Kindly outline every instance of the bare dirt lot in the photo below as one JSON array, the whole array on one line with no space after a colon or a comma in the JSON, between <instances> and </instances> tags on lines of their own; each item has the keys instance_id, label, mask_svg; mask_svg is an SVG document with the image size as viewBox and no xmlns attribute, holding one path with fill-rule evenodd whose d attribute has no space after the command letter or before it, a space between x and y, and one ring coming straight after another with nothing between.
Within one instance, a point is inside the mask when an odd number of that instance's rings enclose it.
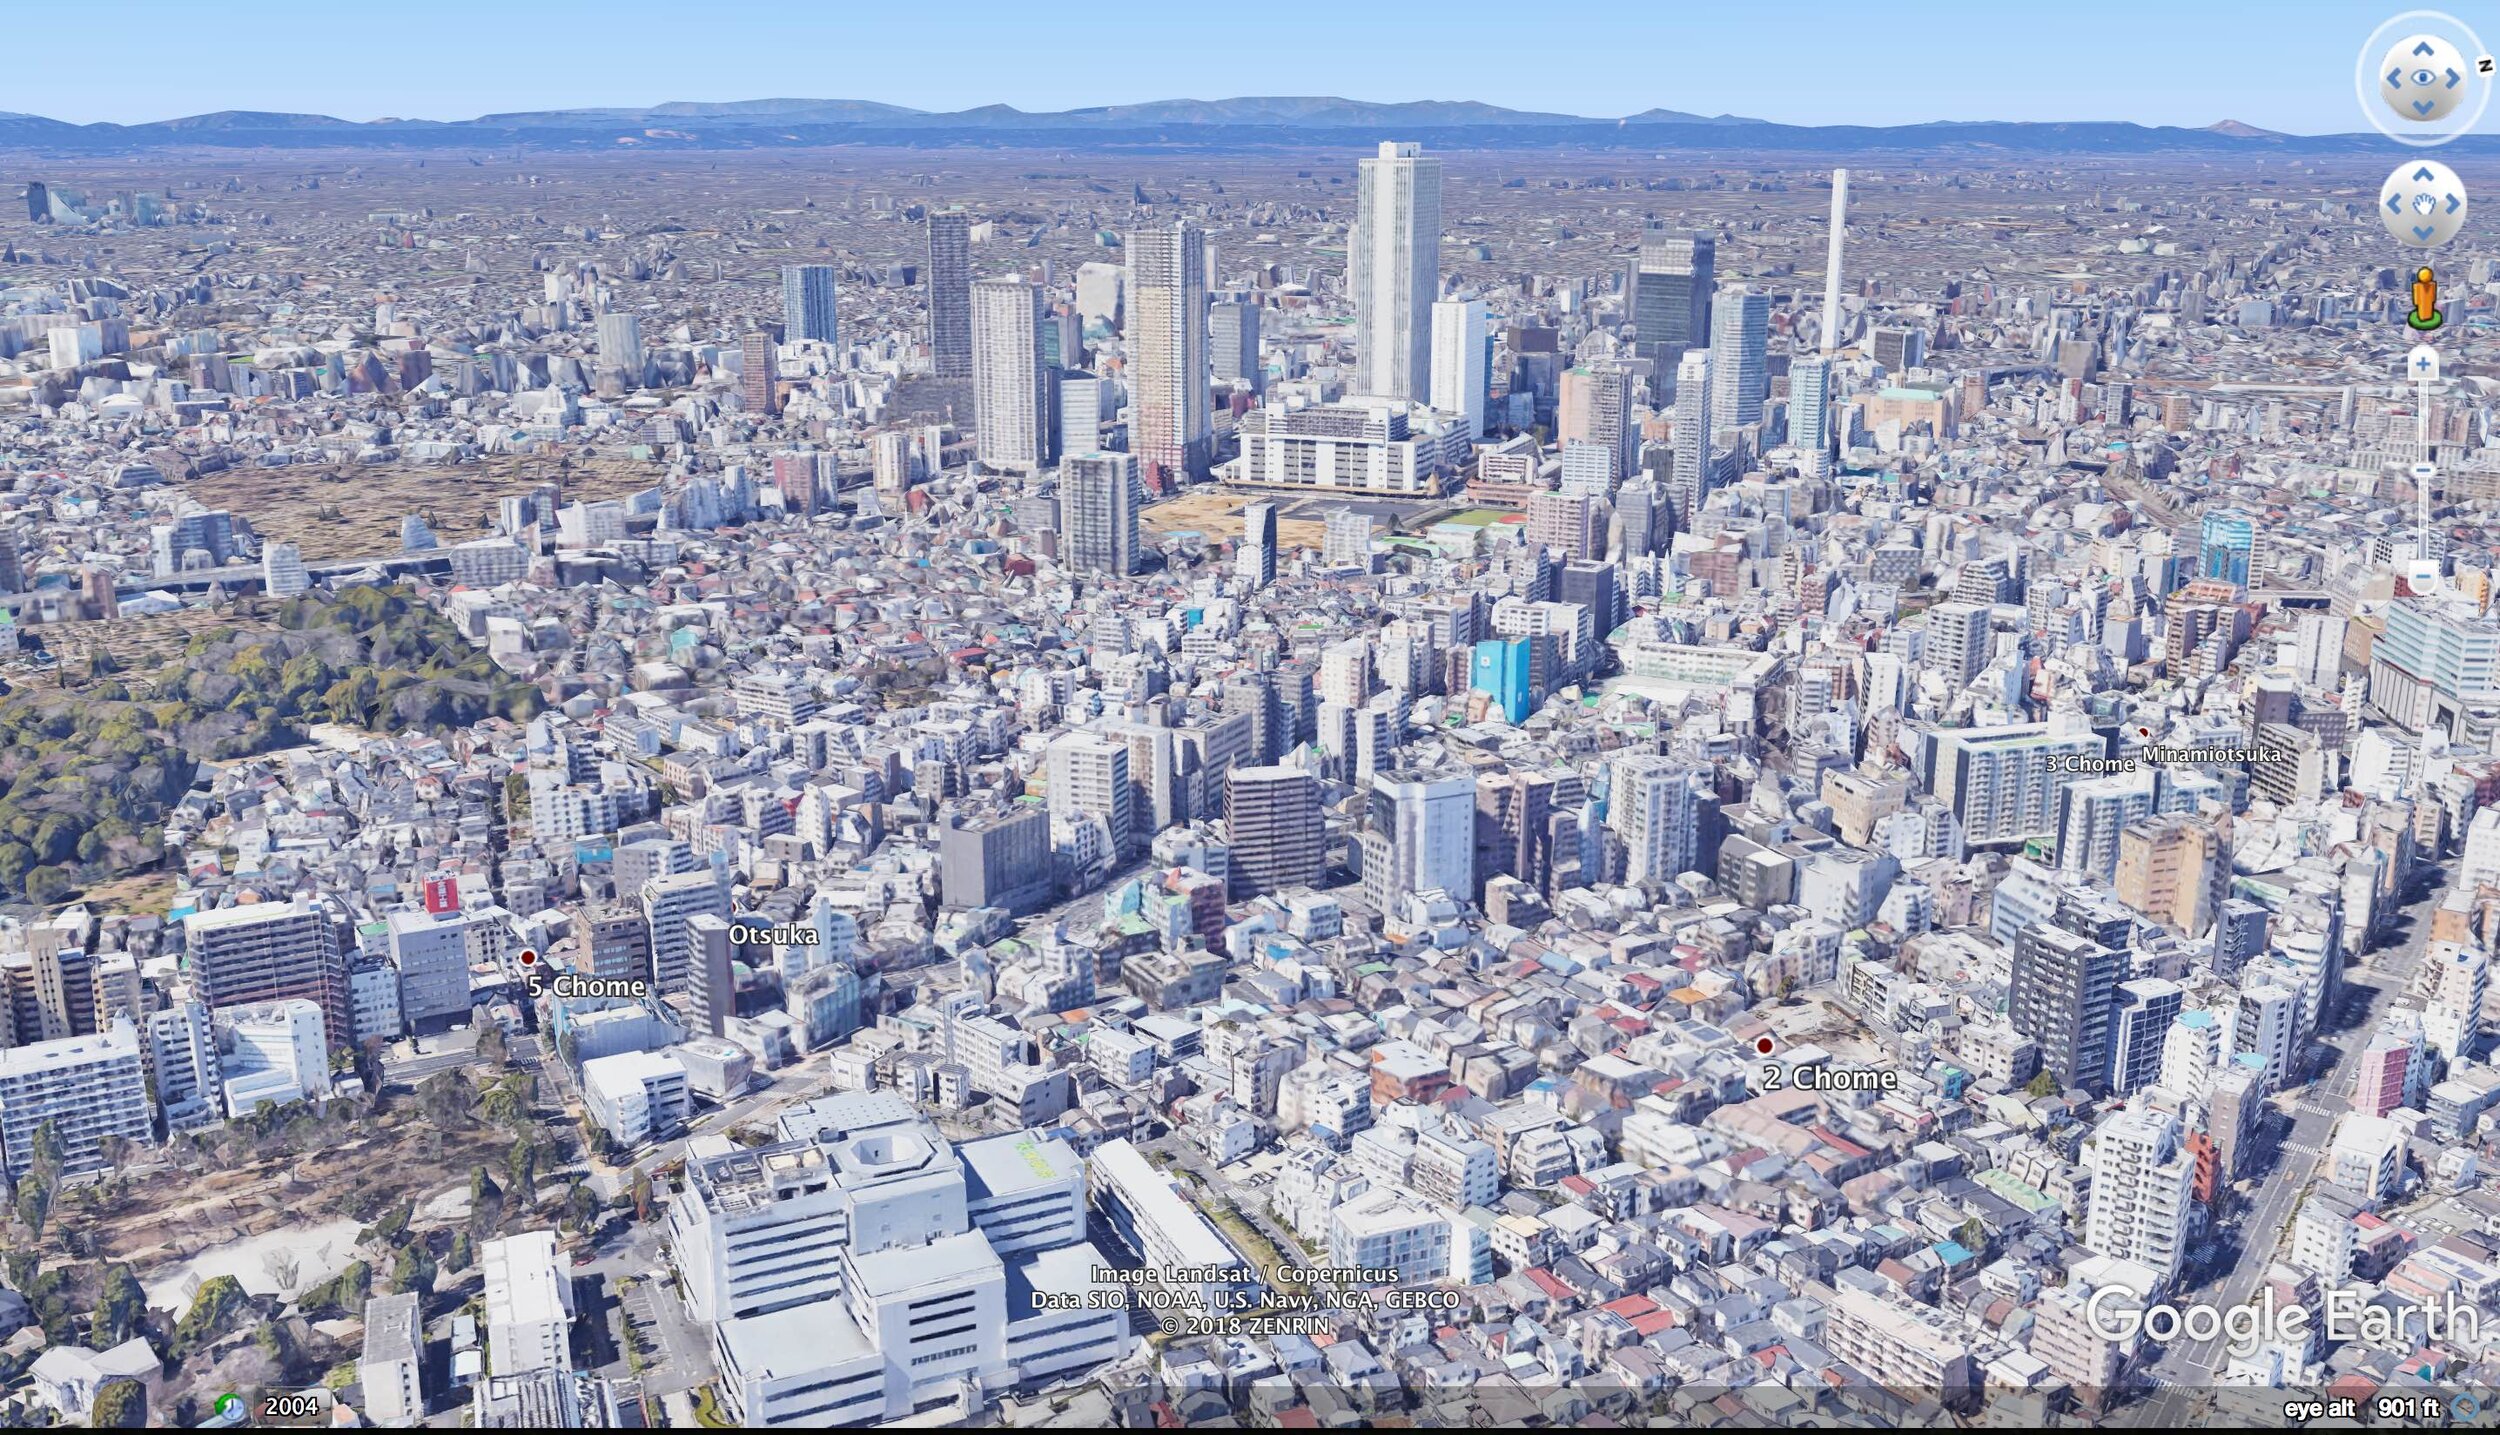
<instances>
[{"instance_id":1,"label":"bare dirt lot","mask_svg":"<svg viewBox=\"0 0 2500 1435\"><path fill-rule=\"evenodd\" d=\"M1260 496L1222 488L1201 488L1147 508L1141 514L1141 526L1151 540L1179 531L1201 532L1210 547L1241 537L1241 513L1247 504ZM1324 540L1324 522L1279 517L1278 540L1281 546L1320 548Z\"/></svg>"},{"instance_id":2,"label":"bare dirt lot","mask_svg":"<svg viewBox=\"0 0 2500 1435\"><path fill-rule=\"evenodd\" d=\"M661 481L658 467L622 460L595 460L568 468L542 459L499 456L471 464L294 465L278 468L237 468L210 474L184 483L185 492L205 506L246 514L262 537L296 544L308 563L391 555L400 551L400 521L411 512L424 514L444 545L485 536L499 498L522 495L539 482L559 482L565 502L622 498Z\"/></svg>"}]
</instances>

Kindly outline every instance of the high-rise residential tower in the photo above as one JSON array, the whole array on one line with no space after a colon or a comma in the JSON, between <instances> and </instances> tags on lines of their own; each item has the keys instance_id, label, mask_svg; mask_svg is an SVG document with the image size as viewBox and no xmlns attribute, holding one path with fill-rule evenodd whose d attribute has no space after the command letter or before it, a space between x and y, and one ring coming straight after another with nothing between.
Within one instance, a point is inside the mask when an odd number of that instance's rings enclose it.
<instances>
[{"instance_id":1,"label":"high-rise residential tower","mask_svg":"<svg viewBox=\"0 0 2500 1435\"><path fill-rule=\"evenodd\" d=\"M1323 868L1324 838L1317 779L1312 773L1282 766L1235 767L1226 778L1226 826L1232 849L1229 876L1234 899L1240 900L1317 882Z\"/></svg>"},{"instance_id":2,"label":"high-rise residential tower","mask_svg":"<svg viewBox=\"0 0 2500 1435\"><path fill-rule=\"evenodd\" d=\"M1674 450L1669 494L1677 530L1690 529L1709 490L1714 426L1711 413L1712 363L1708 350L1695 348L1684 353L1678 363L1674 409Z\"/></svg>"},{"instance_id":3,"label":"high-rise residential tower","mask_svg":"<svg viewBox=\"0 0 2500 1435\"><path fill-rule=\"evenodd\" d=\"M1712 799L1707 780L1688 764L1654 752L1617 757L1611 767L1606 821L1628 848L1626 882L1666 885L1685 872L1699 870L1703 856L1705 813Z\"/></svg>"},{"instance_id":4,"label":"high-rise residential tower","mask_svg":"<svg viewBox=\"0 0 2500 1435\"><path fill-rule=\"evenodd\" d=\"M186 970L203 1003L212 1010L289 999L310 1000L321 1008L332 1045L349 1046L354 1028L348 1001L347 972L331 911L318 903L300 900L292 902L262 902L192 913L185 920Z\"/></svg>"},{"instance_id":5,"label":"high-rise residential tower","mask_svg":"<svg viewBox=\"0 0 2500 1435\"><path fill-rule=\"evenodd\" d=\"M977 460L991 469L1032 474L1048 464L1052 455L1053 427L1047 369L1042 360L1040 331L1043 301L1040 290L1019 276L979 280L971 286L971 323Z\"/></svg>"},{"instance_id":6,"label":"high-rise residential tower","mask_svg":"<svg viewBox=\"0 0 2500 1435\"><path fill-rule=\"evenodd\" d=\"M1212 448L1207 347L1207 301L1204 234L1196 225L1181 221L1170 226L1133 232L1125 240L1130 271L1127 331L1132 393L1131 449L1141 465L1159 478L1199 480L1208 476Z\"/></svg>"},{"instance_id":7,"label":"high-rise residential tower","mask_svg":"<svg viewBox=\"0 0 2500 1435\"><path fill-rule=\"evenodd\" d=\"M1630 365L1613 361L1601 361L1569 369L1561 378L1557 436L1566 443L1576 440L1596 446L1606 456L1608 490L1615 481L1629 476L1638 466L1638 429L1633 417L1638 381Z\"/></svg>"},{"instance_id":8,"label":"high-rise residential tower","mask_svg":"<svg viewBox=\"0 0 2500 1435\"><path fill-rule=\"evenodd\" d=\"M1138 829L1127 747L1090 731L1065 732L1050 742L1046 759L1048 809L1055 819L1087 814L1101 821L1115 853L1129 854L1149 836Z\"/></svg>"},{"instance_id":9,"label":"high-rise residential tower","mask_svg":"<svg viewBox=\"0 0 2500 1435\"><path fill-rule=\"evenodd\" d=\"M1405 894L1438 889L1460 903L1472 903L1475 894L1476 778L1469 772L1435 773L1404 769L1373 773L1369 816L1376 834L1388 839L1379 846L1385 870L1370 871L1372 848L1366 848L1366 889L1385 914Z\"/></svg>"},{"instance_id":10,"label":"high-rise residential tower","mask_svg":"<svg viewBox=\"0 0 2500 1435\"><path fill-rule=\"evenodd\" d=\"M1479 298L1437 300L1432 309L1432 345L1430 365L1430 401L1432 408L1460 416L1469 438L1482 438L1485 432L1489 361L1485 304Z\"/></svg>"},{"instance_id":11,"label":"high-rise residential tower","mask_svg":"<svg viewBox=\"0 0 2500 1435\"><path fill-rule=\"evenodd\" d=\"M2087 1141L2084 1164L2092 1176L2083 1245L2097 1254L2143 1265L2166 1284L2182 1266L2191 1226L2191 1206L2197 1166L2195 1154L2184 1147L2179 1120L2166 1111L2144 1107L2126 1109L2106 1119Z\"/></svg>"},{"instance_id":12,"label":"high-rise residential tower","mask_svg":"<svg viewBox=\"0 0 2500 1435\"><path fill-rule=\"evenodd\" d=\"M1274 579L1278 524L1275 504L1268 502L1254 502L1245 506L1243 513L1244 530L1241 545L1237 552L1237 572L1242 585L1251 589L1263 588Z\"/></svg>"},{"instance_id":13,"label":"high-rise residential tower","mask_svg":"<svg viewBox=\"0 0 2500 1435\"><path fill-rule=\"evenodd\" d=\"M1070 568L1121 576L1134 572L1140 546L1137 459L1126 453L1100 452L1069 458L1061 467L1062 559Z\"/></svg>"},{"instance_id":14,"label":"high-rise residential tower","mask_svg":"<svg viewBox=\"0 0 2500 1435\"><path fill-rule=\"evenodd\" d=\"M1761 421L1767 384L1766 360L1769 295L1746 286L1731 285L1722 290L1713 306L1711 321L1711 352L1713 372L1711 407L1715 428L1741 427Z\"/></svg>"},{"instance_id":15,"label":"high-rise residential tower","mask_svg":"<svg viewBox=\"0 0 2500 1435\"><path fill-rule=\"evenodd\" d=\"M1800 454L1804 471L1810 476L1826 476L1831 470L1830 386L1831 360L1818 355L1793 359L1789 369L1788 428L1790 445Z\"/></svg>"},{"instance_id":16,"label":"high-rise residential tower","mask_svg":"<svg viewBox=\"0 0 2500 1435\"><path fill-rule=\"evenodd\" d=\"M2042 1065L2062 1087L2106 1091L2118 987L2126 972L2126 953L2048 922L2035 922L2017 934L2007 1016L2014 1030L2038 1044Z\"/></svg>"},{"instance_id":17,"label":"high-rise residential tower","mask_svg":"<svg viewBox=\"0 0 2500 1435\"><path fill-rule=\"evenodd\" d=\"M763 416L777 414L780 408L775 339L769 330L757 329L743 335L741 350L741 381L743 406L748 413Z\"/></svg>"},{"instance_id":18,"label":"high-rise residential tower","mask_svg":"<svg viewBox=\"0 0 2500 1435\"><path fill-rule=\"evenodd\" d=\"M971 269L968 215L951 211L930 214L927 221L927 267L923 282L928 286L929 328L934 374L940 378L968 378L973 374L973 342L971 308Z\"/></svg>"},{"instance_id":19,"label":"high-rise residential tower","mask_svg":"<svg viewBox=\"0 0 2500 1435\"><path fill-rule=\"evenodd\" d=\"M813 341L838 346L835 269L830 265L794 264L782 267L783 317L785 338L790 342Z\"/></svg>"},{"instance_id":20,"label":"high-rise residential tower","mask_svg":"<svg viewBox=\"0 0 2500 1435\"><path fill-rule=\"evenodd\" d=\"M600 315L597 321L596 330L600 362L604 366L619 367L638 373L643 361L642 342L638 317L632 314L611 312Z\"/></svg>"}]
</instances>

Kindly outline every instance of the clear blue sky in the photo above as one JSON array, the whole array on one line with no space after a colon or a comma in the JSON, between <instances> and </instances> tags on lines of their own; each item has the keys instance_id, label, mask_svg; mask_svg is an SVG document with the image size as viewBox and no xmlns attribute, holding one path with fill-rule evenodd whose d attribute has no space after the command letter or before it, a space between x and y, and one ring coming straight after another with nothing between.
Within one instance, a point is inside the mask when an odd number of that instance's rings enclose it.
<instances>
[{"instance_id":1,"label":"clear blue sky","mask_svg":"<svg viewBox=\"0 0 2500 1435\"><path fill-rule=\"evenodd\" d=\"M1332 94L1367 100L1458 99L1608 117L1659 107L1805 123L2103 119L2200 126L2227 118L2293 132L2358 131L2353 59L2370 30L2405 6L2298 0L2264 6L2208 0L2105 0L2042 4L1948 0L1830 3L1675 0L1553 7L1468 0L1255 0L1251 3L1139 7L969 1L688 4L629 0L437 0L417 5L255 0L231 6L188 0L11 5L0 107L76 122L141 122L229 108L456 120L494 111L782 97L869 99L940 111L998 102L1029 110L1246 94Z\"/></svg>"}]
</instances>

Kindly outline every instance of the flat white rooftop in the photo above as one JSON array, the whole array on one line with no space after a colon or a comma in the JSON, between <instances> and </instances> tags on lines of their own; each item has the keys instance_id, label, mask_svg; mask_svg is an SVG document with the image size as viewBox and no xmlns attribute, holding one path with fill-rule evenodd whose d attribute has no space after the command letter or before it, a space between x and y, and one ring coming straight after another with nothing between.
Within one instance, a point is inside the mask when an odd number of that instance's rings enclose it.
<instances>
[{"instance_id":1,"label":"flat white rooftop","mask_svg":"<svg viewBox=\"0 0 2500 1435\"><path fill-rule=\"evenodd\" d=\"M718 1338L727 1347L740 1371L750 1376L786 1376L877 1357L877 1351L839 1300L828 1298L756 1316L732 1318L718 1323Z\"/></svg>"}]
</instances>

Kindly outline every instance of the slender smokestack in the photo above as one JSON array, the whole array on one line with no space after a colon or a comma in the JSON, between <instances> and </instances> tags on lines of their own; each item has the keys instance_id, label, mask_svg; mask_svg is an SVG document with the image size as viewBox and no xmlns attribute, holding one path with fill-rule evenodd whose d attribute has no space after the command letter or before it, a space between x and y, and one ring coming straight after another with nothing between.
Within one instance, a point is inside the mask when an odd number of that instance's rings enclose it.
<instances>
[{"instance_id":1,"label":"slender smokestack","mask_svg":"<svg viewBox=\"0 0 2500 1435\"><path fill-rule=\"evenodd\" d=\"M1848 172L1846 168L1834 168L1831 177L1832 192L1821 342L1822 353L1828 357L1836 351L1839 332L1842 254L1847 196Z\"/></svg>"}]
</instances>

